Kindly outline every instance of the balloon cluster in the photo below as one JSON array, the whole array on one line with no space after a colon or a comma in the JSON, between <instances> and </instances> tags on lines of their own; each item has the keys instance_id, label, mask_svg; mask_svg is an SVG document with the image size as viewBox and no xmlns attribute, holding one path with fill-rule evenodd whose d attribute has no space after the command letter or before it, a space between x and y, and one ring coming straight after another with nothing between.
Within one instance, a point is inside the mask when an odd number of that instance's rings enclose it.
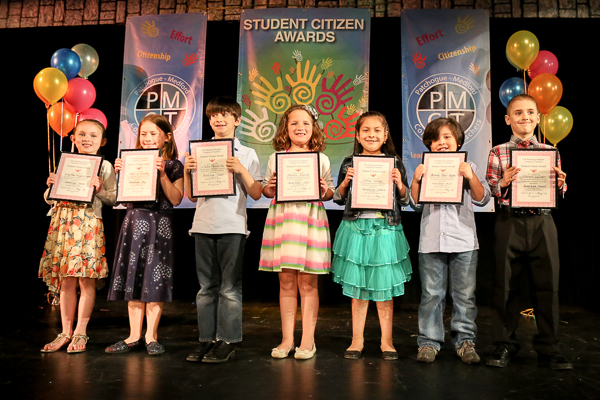
<instances>
[{"instance_id":1,"label":"balloon cluster","mask_svg":"<svg viewBox=\"0 0 600 400\"><path fill-rule=\"evenodd\" d=\"M94 48L86 44L77 44L70 49L64 48L57 50L52 56L50 62L51 67L42 69L36 76L33 83L35 94L46 104L48 123L51 128L62 136L67 136L79 120L88 119L95 119L102 123L106 129L107 121L105 115L99 110L91 108L96 98L96 91L94 85L88 80L89 76L95 72L98 67L99 59L98 54Z\"/></svg>"},{"instance_id":2,"label":"balloon cluster","mask_svg":"<svg viewBox=\"0 0 600 400\"><path fill-rule=\"evenodd\" d=\"M539 41L534 34L528 31L518 31L509 38L506 47L506 56L510 64L519 70L524 70L524 78L509 78L501 86L499 96L505 108L515 95L527 93L537 101L539 111L542 115L540 126L545 137L554 145L564 139L572 129L573 123L573 117L567 109L558 105L563 93L563 87L561 81L556 76L558 69L558 61L555 55L549 51L539 50ZM528 89L525 75L525 70L531 79Z\"/></svg>"}]
</instances>

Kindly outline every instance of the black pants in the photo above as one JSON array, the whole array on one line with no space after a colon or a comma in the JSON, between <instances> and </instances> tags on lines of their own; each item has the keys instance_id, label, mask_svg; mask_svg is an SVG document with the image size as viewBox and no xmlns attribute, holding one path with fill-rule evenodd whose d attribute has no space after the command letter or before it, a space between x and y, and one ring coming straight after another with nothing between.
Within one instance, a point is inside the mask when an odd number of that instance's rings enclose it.
<instances>
[{"instance_id":1,"label":"black pants","mask_svg":"<svg viewBox=\"0 0 600 400\"><path fill-rule=\"evenodd\" d=\"M495 228L495 278L494 309L492 315L492 339L497 344L506 344L511 352L516 352L519 348L515 333L520 317L518 298L520 281L527 276L531 288L530 292L538 332L533 339L533 346L538 354L547 354L558 352L558 343L557 334L559 317L558 306L558 293L559 261L557 231L551 215L517 215L506 209L502 209L497 213Z\"/></svg>"}]
</instances>

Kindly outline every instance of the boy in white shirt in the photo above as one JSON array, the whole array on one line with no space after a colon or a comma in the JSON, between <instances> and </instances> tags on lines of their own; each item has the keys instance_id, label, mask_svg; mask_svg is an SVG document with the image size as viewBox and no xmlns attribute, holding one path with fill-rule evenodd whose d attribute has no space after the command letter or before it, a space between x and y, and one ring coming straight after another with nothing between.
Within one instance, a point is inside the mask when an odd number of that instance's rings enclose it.
<instances>
[{"instance_id":1,"label":"boy in white shirt","mask_svg":"<svg viewBox=\"0 0 600 400\"><path fill-rule=\"evenodd\" d=\"M205 111L215 135L215 139L234 139L234 157L227 158L226 167L235 175L236 195L205 198L194 198L189 196L192 192L191 171L196 169L196 158L187 154L185 161L184 186L191 201L196 202L196 210L190 234L195 238L196 267L200 288L196 298L200 345L187 357L188 361L215 363L225 362L236 353L233 344L242 341L242 268L245 243L247 235L246 195L256 200L260 199L262 175L259 161L256 152L252 149L242 145L235 135L235 130L241 121L241 106L230 96L221 96L210 100Z\"/></svg>"}]
</instances>

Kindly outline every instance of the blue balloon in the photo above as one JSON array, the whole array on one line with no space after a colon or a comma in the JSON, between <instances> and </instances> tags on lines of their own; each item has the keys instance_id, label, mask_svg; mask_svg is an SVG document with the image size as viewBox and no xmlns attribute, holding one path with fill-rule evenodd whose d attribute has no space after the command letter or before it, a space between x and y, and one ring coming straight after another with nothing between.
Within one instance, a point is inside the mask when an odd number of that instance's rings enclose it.
<instances>
[{"instance_id":1,"label":"blue balloon","mask_svg":"<svg viewBox=\"0 0 600 400\"><path fill-rule=\"evenodd\" d=\"M77 76L81 68L81 60L79 57L79 55L72 50L67 48L63 48L58 50L52 55L51 60L51 67L56 68L63 72L67 78L69 80Z\"/></svg>"},{"instance_id":2,"label":"blue balloon","mask_svg":"<svg viewBox=\"0 0 600 400\"><path fill-rule=\"evenodd\" d=\"M508 79L501 85L499 93L500 100L505 107L507 107L510 100L514 97L519 94L524 94L525 90L524 79L520 78L513 77Z\"/></svg>"}]
</instances>

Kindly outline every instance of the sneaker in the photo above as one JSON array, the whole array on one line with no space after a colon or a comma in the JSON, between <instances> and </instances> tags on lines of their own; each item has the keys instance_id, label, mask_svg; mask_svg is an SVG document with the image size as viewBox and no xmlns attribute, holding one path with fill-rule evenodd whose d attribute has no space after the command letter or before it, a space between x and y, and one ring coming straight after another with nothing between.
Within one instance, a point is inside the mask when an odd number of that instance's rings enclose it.
<instances>
[{"instance_id":1,"label":"sneaker","mask_svg":"<svg viewBox=\"0 0 600 400\"><path fill-rule=\"evenodd\" d=\"M436 355L438 354L438 350L433 347L429 346L423 346L418 349L418 352L417 359L419 362L432 363L435 359Z\"/></svg>"},{"instance_id":2,"label":"sneaker","mask_svg":"<svg viewBox=\"0 0 600 400\"><path fill-rule=\"evenodd\" d=\"M457 349L457 354L465 364L475 364L480 362L480 357L475 350L475 344L470 341L464 341L459 349Z\"/></svg>"}]
</instances>

